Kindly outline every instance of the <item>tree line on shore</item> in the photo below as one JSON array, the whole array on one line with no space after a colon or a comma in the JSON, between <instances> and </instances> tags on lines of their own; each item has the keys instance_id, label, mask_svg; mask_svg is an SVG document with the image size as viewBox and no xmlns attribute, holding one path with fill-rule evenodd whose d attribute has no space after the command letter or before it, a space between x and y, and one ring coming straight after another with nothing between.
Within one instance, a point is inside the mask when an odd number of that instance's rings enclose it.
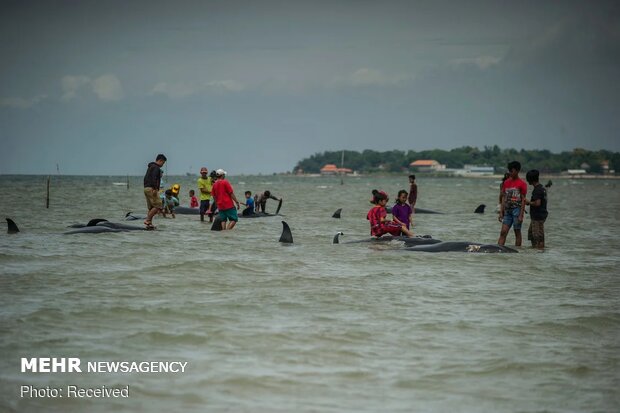
<instances>
[{"instance_id":1,"label":"tree line on shore","mask_svg":"<svg viewBox=\"0 0 620 413\"><path fill-rule=\"evenodd\" d=\"M532 169L537 169L542 173L558 173L571 169L584 169L589 173L597 174L605 172L604 166L606 162L609 170L620 171L620 152L613 152L606 150L592 151L580 148L553 154L550 150L501 149L496 145L486 146L481 150L476 147L466 146L449 150L436 149L421 151L405 151L399 150L383 151L365 150L361 152L344 149L344 167L363 173L382 172L401 172L409 170L412 162L423 159L430 160L435 160L449 168L462 168L466 165L491 166L498 172L504 171L508 162L515 160L521 162L523 170ZM321 153L317 153L298 162L292 172L319 173L321 168L327 164L335 164L340 167L343 155L343 151L326 151Z\"/></svg>"}]
</instances>

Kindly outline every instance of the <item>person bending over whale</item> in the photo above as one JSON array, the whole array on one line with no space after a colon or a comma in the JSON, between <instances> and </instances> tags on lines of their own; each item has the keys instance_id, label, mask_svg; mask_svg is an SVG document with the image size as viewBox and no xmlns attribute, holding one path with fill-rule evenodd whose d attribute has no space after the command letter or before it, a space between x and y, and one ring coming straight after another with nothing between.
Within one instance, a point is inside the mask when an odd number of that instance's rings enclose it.
<instances>
[{"instance_id":1,"label":"person bending over whale","mask_svg":"<svg viewBox=\"0 0 620 413\"><path fill-rule=\"evenodd\" d=\"M267 199L271 199L279 201L281 200L271 194L269 190L267 190L262 193L257 194L254 196L255 208L256 212L265 212L266 205Z\"/></svg>"},{"instance_id":2,"label":"person bending over whale","mask_svg":"<svg viewBox=\"0 0 620 413\"><path fill-rule=\"evenodd\" d=\"M386 234L390 234L394 236L398 236L402 233L409 237L413 236L412 232L403 224L386 220L387 214L385 206L389 198L386 192L373 190L373 197L370 202L375 205L368 211L367 218L370 222L371 235L378 238Z\"/></svg>"}]
</instances>

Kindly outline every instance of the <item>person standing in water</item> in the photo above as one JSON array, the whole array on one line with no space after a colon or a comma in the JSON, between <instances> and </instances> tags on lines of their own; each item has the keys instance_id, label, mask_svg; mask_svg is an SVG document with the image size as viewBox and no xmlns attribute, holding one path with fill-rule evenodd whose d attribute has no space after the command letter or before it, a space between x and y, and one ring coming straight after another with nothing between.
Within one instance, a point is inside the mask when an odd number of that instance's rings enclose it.
<instances>
[{"instance_id":1,"label":"person standing in water","mask_svg":"<svg viewBox=\"0 0 620 413\"><path fill-rule=\"evenodd\" d=\"M516 246L521 246L522 242L522 236L521 229L525 211L527 188L527 184L518 176L522 165L517 161L512 161L507 166L509 174L509 178L502 184L502 195L498 220L502 223L498 244L504 245L509 231L512 225L514 228Z\"/></svg>"},{"instance_id":2,"label":"person standing in water","mask_svg":"<svg viewBox=\"0 0 620 413\"><path fill-rule=\"evenodd\" d=\"M204 222L204 217L209 210L212 193L212 189L213 183L212 179L208 176L208 169L205 167L201 167L200 172L201 176L197 180L197 185L199 190L200 204L199 215L200 213L200 220ZM212 215L209 215L210 219L210 223L212 220Z\"/></svg>"},{"instance_id":3,"label":"person standing in water","mask_svg":"<svg viewBox=\"0 0 620 413\"><path fill-rule=\"evenodd\" d=\"M547 193L545 188L539 181L539 170L529 170L526 175L526 179L529 184L533 186L531 200L526 200L526 204L530 205L530 225L528 231L528 238L531 242L533 247L539 249L544 249L545 244L544 239L544 224L548 215L547 206Z\"/></svg>"},{"instance_id":4,"label":"person standing in water","mask_svg":"<svg viewBox=\"0 0 620 413\"><path fill-rule=\"evenodd\" d=\"M410 187L408 196L407 200L412 209L412 213L415 213L415 205L417 201L417 197L418 193L417 184L415 183L415 179L416 179L415 175L409 175L409 179Z\"/></svg>"},{"instance_id":5,"label":"person standing in water","mask_svg":"<svg viewBox=\"0 0 620 413\"><path fill-rule=\"evenodd\" d=\"M144 222L146 229L155 229L152 223L153 218L158 212L162 210L163 205L159 193L160 186L163 173L161 169L167 160L164 154L158 154L155 161L149 163L143 180L144 186L144 190L147 206L147 216Z\"/></svg>"},{"instance_id":6,"label":"person standing in water","mask_svg":"<svg viewBox=\"0 0 620 413\"><path fill-rule=\"evenodd\" d=\"M213 186L212 194L213 194L215 204L216 204L219 211L219 216L222 222L222 230L229 230L233 229L238 221L237 209L241 206L235 195L232 186L225 177L226 173L223 169L218 169L216 172L217 180Z\"/></svg>"}]
</instances>

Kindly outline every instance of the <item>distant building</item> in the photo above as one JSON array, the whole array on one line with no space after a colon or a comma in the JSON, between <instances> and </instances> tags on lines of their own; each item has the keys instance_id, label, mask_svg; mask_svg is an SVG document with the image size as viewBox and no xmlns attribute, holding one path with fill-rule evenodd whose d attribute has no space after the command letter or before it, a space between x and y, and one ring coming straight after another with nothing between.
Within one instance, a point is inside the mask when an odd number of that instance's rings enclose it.
<instances>
[{"instance_id":1,"label":"distant building","mask_svg":"<svg viewBox=\"0 0 620 413\"><path fill-rule=\"evenodd\" d=\"M446 166L442 164L435 160L416 160L410 164L410 168L415 168L419 172L435 172L445 170Z\"/></svg>"},{"instance_id":2,"label":"distant building","mask_svg":"<svg viewBox=\"0 0 620 413\"><path fill-rule=\"evenodd\" d=\"M582 175L586 174L586 170L584 169L568 169L566 172L566 174L573 176Z\"/></svg>"},{"instance_id":3,"label":"distant building","mask_svg":"<svg viewBox=\"0 0 620 413\"><path fill-rule=\"evenodd\" d=\"M321 176L322 175L331 175L344 174L348 174L353 172L351 169L347 168L339 168L334 164L326 164L325 166L320 169Z\"/></svg>"}]
</instances>

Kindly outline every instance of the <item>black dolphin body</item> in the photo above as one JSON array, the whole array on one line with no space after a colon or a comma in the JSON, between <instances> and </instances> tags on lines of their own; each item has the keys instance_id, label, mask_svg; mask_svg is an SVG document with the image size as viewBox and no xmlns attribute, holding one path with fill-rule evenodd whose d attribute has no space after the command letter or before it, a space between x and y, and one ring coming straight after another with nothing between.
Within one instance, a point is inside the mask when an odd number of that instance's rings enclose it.
<instances>
[{"instance_id":1,"label":"black dolphin body","mask_svg":"<svg viewBox=\"0 0 620 413\"><path fill-rule=\"evenodd\" d=\"M185 206L177 206L173 209L175 214L188 215L198 215L201 213L200 212L199 208L192 208Z\"/></svg>"},{"instance_id":2,"label":"black dolphin body","mask_svg":"<svg viewBox=\"0 0 620 413\"><path fill-rule=\"evenodd\" d=\"M442 212L434 211L432 210L419 208L415 207L414 209L416 214L442 214Z\"/></svg>"},{"instance_id":3,"label":"black dolphin body","mask_svg":"<svg viewBox=\"0 0 620 413\"><path fill-rule=\"evenodd\" d=\"M125 216L125 220L129 221L146 219L147 217L146 215L136 214L130 211L131 212L127 212Z\"/></svg>"},{"instance_id":4,"label":"black dolphin body","mask_svg":"<svg viewBox=\"0 0 620 413\"><path fill-rule=\"evenodd\" d=\"M382 243L394 241L400 241L404 242L407 246L420 245L433 244L441 242L440 240L434 239L429 235L411 237L401 236L391 236L391 235L379 237L373 237L343 242L340 242L340 236L345 234L343 232L339 232L335 234L333 240L333 244L346 244L369 243Z\"/></svg>"},{"instance_id":5,"label":"black dolphin body","mask_svg":"<svg viewBox=\"0 0 620 413\"><path fill-rule=\"evenodd\" d=\"M409 251L432 252L459 252L482 253L518 253L518 251L509 247L497 245L498 244L484 244L472 242L449 241L445 242L441 242L430 245L420 245L404 248Z\"/></svg>"},{"instance_id":6,"label":"black dolphin body","mask_svg":"<svg viewBox=\"0 0 620 413\"><path fill-rule=\"evenodd\" d=\"M69 227L74 228L74 229L63 233L69 236L69 234L92 233L120 232L140 230L145 230L145 228L137 226L120 223L116 223L108 221L104 219L94 219L89 221L86 225L79 224L75 224Z\"/></svg>"}]
</instances>

